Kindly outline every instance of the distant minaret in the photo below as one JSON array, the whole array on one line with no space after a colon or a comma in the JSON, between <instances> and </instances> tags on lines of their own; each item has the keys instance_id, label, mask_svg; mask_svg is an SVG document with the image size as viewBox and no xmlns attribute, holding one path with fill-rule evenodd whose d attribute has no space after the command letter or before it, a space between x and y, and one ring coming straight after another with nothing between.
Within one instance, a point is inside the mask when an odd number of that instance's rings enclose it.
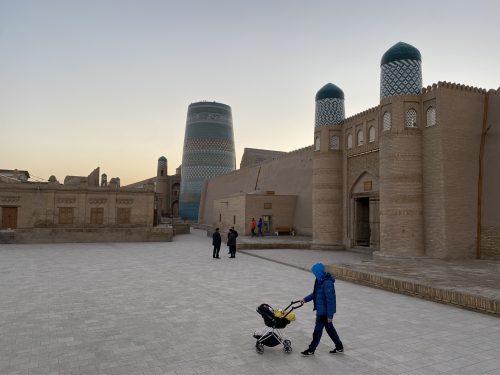
<instances>
[{"instance_id":1,"label":"distant minaret","mask_svg":"<svg viewBox=\"0 0 500 375\"><path fill-rule=\"evenodd\" d=\"M189 105L188 109L184 142L181 177L180 198L179 202L180 216L184 219L197 221L201 196L201 191L205 180L233 171L236 167L234 138L231 107L225 104L214 102L197 102Z\"/></svg>"},{"instance_id":2,"label":"distant minaret","mask_svg":"<svg viewBox=\"0 0 500 375\"><path fill-rule=\"evenodd\" d=\"M104 172L101 176L101 187L106 187L108 185L107 180L107 176Z\"/></svg>"},{"instance_id":3,"label":"distant minaret","mask_svg":"<svg viewBox=\"0 0 500 375\"><path fill-rule=\"evenodd\" d=\"M332 83L328 83L319 90L316 95L316 109L314 137L312 197L312 213L313 247L318 248L343 248L342 235L343 161L342 151L343 147L341 125L345 118L344 99L344 94L342 90Z\"/></svg>"},{"instance_id":4,"label":"distant minaret","mask_svg":"<svg viewBox=\"0 0 500 375\"><path fill-rule=\"evenodd\" d=\"M157 170L156 187L156 191L158 199L158 215L166 215L169 211L169 207L168 182L168 166L167 159L162 155L158 160Z\"/></svg>"}]
</instances>

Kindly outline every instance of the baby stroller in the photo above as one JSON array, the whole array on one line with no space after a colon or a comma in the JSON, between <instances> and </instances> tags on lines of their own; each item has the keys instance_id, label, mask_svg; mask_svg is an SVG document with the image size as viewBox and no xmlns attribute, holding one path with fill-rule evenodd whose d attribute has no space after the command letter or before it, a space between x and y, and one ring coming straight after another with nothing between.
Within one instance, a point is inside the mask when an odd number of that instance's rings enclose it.
<instances>
[{"instance_id":1,"label":"baby stroller","mask_svg":"<svg viewBox=\"0 0 500 375\"><path fill-rule=\"evenodd\" d=\"M262 317L267 328L266 328L260 332L255 332L253 337L257 339L256 344L256 352L261 355L264 351L264 346L273 347L282 344L284 353L291 353L292 351L291 341L282 337L280 330L286 327L290 322L295 320L295 315L292 311L303 306L303 301L292 301L285 309L275 310L267 304L262 304L255 309Z\"/></svg>"}]
</instances>

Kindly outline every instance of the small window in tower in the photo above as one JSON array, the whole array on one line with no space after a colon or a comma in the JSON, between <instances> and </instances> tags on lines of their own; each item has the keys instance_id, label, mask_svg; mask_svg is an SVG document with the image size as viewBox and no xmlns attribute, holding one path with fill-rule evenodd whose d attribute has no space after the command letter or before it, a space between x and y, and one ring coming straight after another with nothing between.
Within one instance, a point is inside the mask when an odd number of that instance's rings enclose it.
<instances>
[{"instance_id":1,"label":"small window in tower","mask_svg":"<svg viewBox=\"0 0 500 375\"><path fill-rule=\"evenodd\" d=\"M315 137L314 151L319 151L320 149L320 137L318 136Z\"/></svg>"},{"instance_id":2,"label":"small window in tower","mask_svg":"<svg viewBox=\"0 0 500 375\"><path fill-rule=\"evenodd\" d=\"M340 148L340 141L339 136L335 135L332 135L330 139L330 149L335 150L339 150Z\"/></svg>"},{"instance_id":3,"label":"small window in tower","mask_svg":"<svg viewBox=\"0 0 500 375\"><path fill-rule=\"evenodd\" d=\"M392 125L391 113L389 112L385 112L383 116L383 130L386 131L391 129Z\"/></svg>"},{"instance_id":4,"label":"small window in tower","mask_svg":"<svg viewBox=\"0 0 500 375\"><path fill-rule=\"evenodd\" d=\"M371 143L375 141L375 127L373 126L372 125L369 129L369 138L368 142Z\"/></svg>"},{"instance_id":5,"label":"small window in tower","mask_svg":"<svg viewBox=\"0 0 500 375\"><path fill-rule=\"evenodd\" d=\"M165 171L161 170L161 176L164 176L164 172Z\"/></svg>"},{"instance_id":6,"label":"small window in tower","mask_svg":"<svg viewBox=\"0 0 500 375\"><path fill-rule=\"evenodd\" d=\"M219 215L219 222L221 222L222 221L221 212Z\"/></svg>"},{"instance_id":7,"label":"small window in tower","mask_svg":"<svg viewBox=\"0 0 500 375\"><path fill-rule=\"evenodd\" d=\"M409 109L406 114L406 127L410 127L414 128L417 127L417 114L416 110L412 108L413 109Z\"/></svg>"},{"instance_id":8,"label":"small window in tower","mask_svg":"<svg viewBox=\"0 0 500 375\"><path fill-rule=\"evenodd\" d=\"M428 127L435 126L436 124L436 111L435 107L429 107L426 113L427 122L426 125Z\"/></svg>"},{"instance_id":9,"label":"small window in tower","mask_svg":"<svg viewBox=\"0 0 500 375\"><path fill-rule=\"evenodd\" d=\"M364 134L362 130L359 130L357 133L357 146L362 146L364 143Z\"/></svg>"},{"instance_id":10,"label":"small window in tower","mask_svg":"<svg viewBox=\"0 0 500 375\"><path fill-rule=\"evenodd\" d=\"M347 148L350 149L352 148L353 144L352 134L348 134L347 137Z\"/></svg>"},{"instance_id":11,"label":"small window in tower","mask_svg":"<svg viewBox=\"0 0 500 375\"><path fill-rule=\"evenodd\" d=\"M233 225L237 224L236 223L236 216L233 216Z\"/></svg>"}]
</instances>

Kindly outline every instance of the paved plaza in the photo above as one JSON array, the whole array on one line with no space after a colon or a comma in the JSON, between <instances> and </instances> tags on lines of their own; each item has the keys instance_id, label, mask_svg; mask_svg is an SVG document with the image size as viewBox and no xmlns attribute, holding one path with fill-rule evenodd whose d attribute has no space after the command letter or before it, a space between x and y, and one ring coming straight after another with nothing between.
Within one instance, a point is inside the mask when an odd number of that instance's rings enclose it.
<instances>
[{"instance_id":1,"label":"paved plaza","mask_svg":"<svg viewBox=\"0 0 500 375\"><path fill-rule=\"evenodd\" d=\"M193 230L192 234L177 236L169 243L0 245L0 375L58 374L249 374L422 374L500 374L500 318L341 281L336 282L338 311L334 321L346 349L345 354L335 356L328 354L331 342L325 333L314 357L304 358L298 353L306 348L311 338L314 316L311 303L298 310L296 319L282 333L291 339L294 352L286 354L278 348L266 348L263 355L256 354L252 332L264 327L262 319L254 310L259 304L266 303L278 308L311 292L314 280L312 274L297 268L241 253L234 259L227 259L226 248L222 249L222 260L212 259L210 241L203 231ZM302 264L309 263L306 250L292 255Z\"/></svg>"}]
</instances>

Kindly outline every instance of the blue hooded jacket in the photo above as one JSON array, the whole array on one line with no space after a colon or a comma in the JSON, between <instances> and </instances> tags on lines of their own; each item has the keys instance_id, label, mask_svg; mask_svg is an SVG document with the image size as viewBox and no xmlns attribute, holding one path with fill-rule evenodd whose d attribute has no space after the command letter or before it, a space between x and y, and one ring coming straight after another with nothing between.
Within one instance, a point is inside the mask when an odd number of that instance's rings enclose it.
<instances>
[{"instance_id":1,"label":"blue hooded jacket","mask_svg":"<svg viewBox=\"0 0 500 375\"><path fill-rule=\"evenodd\" d=\"M316 277L313 293L312 293L304 298L304 302L313 301L317 316L327 316L328 319L332 319L334 314L336 313L336 297L334 284L335 282L335 278L324 270L324 266L321 264L322 267L314 265L312 270Z\"/></svg>"}]
</instances>

